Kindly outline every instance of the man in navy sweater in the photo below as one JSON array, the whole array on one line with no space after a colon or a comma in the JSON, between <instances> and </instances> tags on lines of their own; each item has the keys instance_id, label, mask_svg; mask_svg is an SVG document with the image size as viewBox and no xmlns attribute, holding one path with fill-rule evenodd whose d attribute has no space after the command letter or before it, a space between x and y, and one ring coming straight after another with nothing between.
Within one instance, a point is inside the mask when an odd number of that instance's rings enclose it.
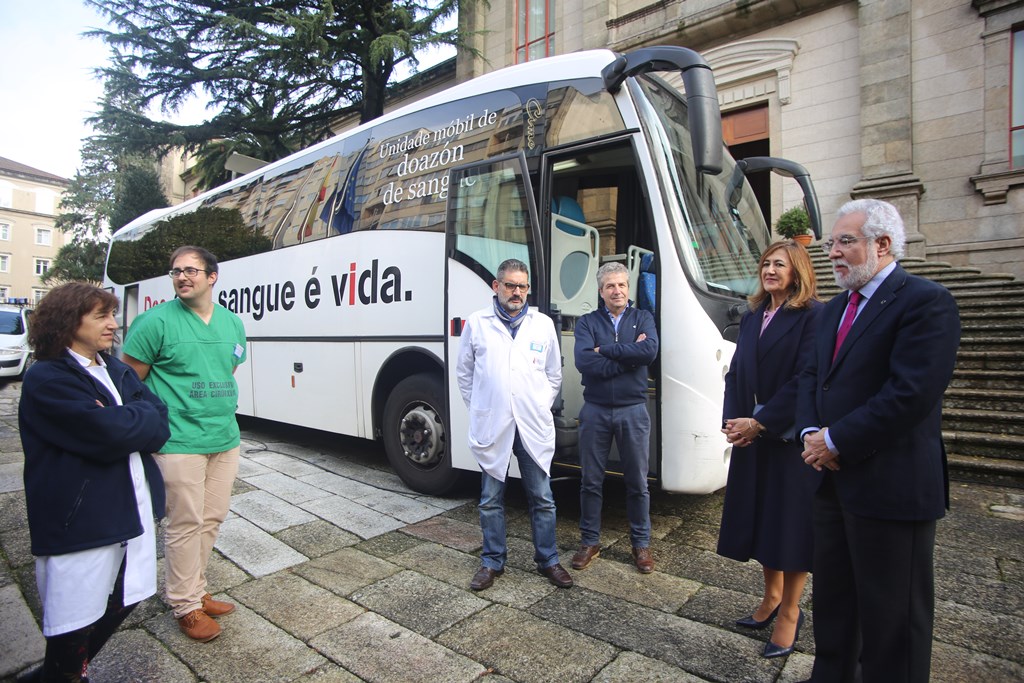
<instances>
[{"instance_id":1,"label":"man in navy sweater","mask_svg":"<svg viewBox=\"0 0 1024 683\"><path fill-rule=\"evenodd\" d=\"M597 277L602 303L599 309L579 318L575 328L575 363L582 376L585 402L580 414L579 451L581 470L581 546L572 559L573 569L584 570L600 553L600 533L603 484L612 438L617 445L627 489L627 512L634 563L641 573L651 573L655 567L650 548L650 524L648 487L650 418L646 407L649 366L657 356L659 344L653 317L650 312L634 308L629 300L628 270L620 263L612 262L600 267Z\"/></svg>"}]
</instances>

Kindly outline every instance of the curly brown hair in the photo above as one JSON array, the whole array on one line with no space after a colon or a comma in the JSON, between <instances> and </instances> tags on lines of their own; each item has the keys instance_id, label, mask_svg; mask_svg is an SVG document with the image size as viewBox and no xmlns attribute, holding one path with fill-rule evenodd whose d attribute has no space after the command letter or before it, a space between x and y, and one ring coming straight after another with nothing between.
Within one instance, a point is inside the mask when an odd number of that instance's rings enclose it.
<instances>
[{"instance_id":1,"label":"curly brown hair","mask_svg":"<svg viewBox=\"0 0 1024 683\"><path fill-rule=\"evenodd\" d=\"M30 317L29 332L29 341L36 359L41 360L59 358L65 349L70 347L75 333L78 329L84 316L99 307L105 312L117 310L119 302L116 296L105 290L85 282L70 282L54 288L45 295Z\"/></svg>"}]
</instances>

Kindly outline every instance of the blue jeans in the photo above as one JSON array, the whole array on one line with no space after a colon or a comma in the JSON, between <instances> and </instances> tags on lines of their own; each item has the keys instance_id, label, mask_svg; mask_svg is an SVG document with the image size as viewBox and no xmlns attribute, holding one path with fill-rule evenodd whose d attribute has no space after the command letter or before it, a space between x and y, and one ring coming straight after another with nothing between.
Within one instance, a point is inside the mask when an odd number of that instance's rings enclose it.
<instances>
[{"instance_id":1,"label":"blue jeans","mask_svg":"<svg viewBox=\"0 0 1024 683\"><path fill-rule=\"evenodd\" d=\"M649 443L651 423L645 404L621 407L603 406L585 402L580 414L579 439L579 457L581 468L581 487L580 491L581 511L580 525L582 545L598 545L600 538L603 485L607 462L613 437L617 445L627 491L627 514L630 524L630 538L633 547L648 547L650 543L649 493L647 479L649 471Z\"/></svg>"},{"instance_id":2,"label":"blue jeans","mask_svg":"<svg viewBox=\"0 0 1024 683\"><path fill-rule=\"evenodd\" d=\"M522 484L527 496L535 553L534 560L539 568L547 568L558 563L555 529L556 519L556 510L549 477L533 460L523 446L517 430L513 446L513 454L518 460ZM482 471L482 492L479 506L480 522L483 534L483 547L480 564L494 570L503 570L507 558L506 529L504 507L504 495L507 481L502 482Z\"/></svg>"}]
</instances>

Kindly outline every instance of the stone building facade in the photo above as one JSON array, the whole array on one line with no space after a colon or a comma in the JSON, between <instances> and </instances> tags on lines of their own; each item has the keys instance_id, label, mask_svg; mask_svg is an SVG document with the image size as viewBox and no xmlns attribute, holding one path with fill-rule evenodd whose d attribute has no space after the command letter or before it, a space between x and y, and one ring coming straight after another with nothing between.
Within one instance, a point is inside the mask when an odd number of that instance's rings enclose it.
<instances>
[{"instance_id":1,"label":"stone building facade","mask_svg":"<svg viewBox=\"0 0 1024 683\"><path fill-rule=\"evenodd\" d=\"M41 282L40 276L46 273L64 242L64 233L55 227L59 201L68 184L66 179L0 156L0 303L9 299L25 299L34 306L50 288Z\"/></svg>"},{"instance_id":2,"label":"stone building facade","mask_svg":"<svg viewBox=\"0 0 1024 683\"><path fill-rule=\"evenodd\" d=\"M621 51L657 44L685 45L702 53L715 71L728 143L757 143L756 153L790 158L806 166L814 178L827 228L837 207L851 197L883 197L900 207L908 226L910 254L1024 277L1024 1L1020 0L600 0L511 0L499 3L466 3L460 19L478 54L462 53L457 57L457 77L460 81L528 59L600 47ZM770 190L771 220L801 199L797 186L772 175ZM1019 47L1015 71L1013 44Z\"/></svg>"}]
</instances>

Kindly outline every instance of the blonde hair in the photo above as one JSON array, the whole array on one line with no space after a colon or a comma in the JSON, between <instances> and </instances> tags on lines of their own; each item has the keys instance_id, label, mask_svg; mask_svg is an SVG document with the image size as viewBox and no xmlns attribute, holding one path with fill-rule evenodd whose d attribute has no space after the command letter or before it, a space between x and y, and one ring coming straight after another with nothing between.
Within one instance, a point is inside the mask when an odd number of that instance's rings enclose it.
<instances>
[{"instance_id":1,"label":"blonde hair","mask_svg":"<svg viewBox=\"0 0 1024 683\"><path fill-rule=\"evenodd\" d=\"M806 248L792 240L784 240L771 243L761 255L758 261L758 270L759 274L757 291L748 298L749 305L752 310L756 310L765 300L769 298L769 294L764 290L760 275L761 264L773 253L783 249L788 255L793 268L794 275L793 282L790 288L790 295L783 306L790 309L802 309L808 307L811 301L817 299L816 284L816 276L812 262Z\"/></svg>"}]
</instances>

